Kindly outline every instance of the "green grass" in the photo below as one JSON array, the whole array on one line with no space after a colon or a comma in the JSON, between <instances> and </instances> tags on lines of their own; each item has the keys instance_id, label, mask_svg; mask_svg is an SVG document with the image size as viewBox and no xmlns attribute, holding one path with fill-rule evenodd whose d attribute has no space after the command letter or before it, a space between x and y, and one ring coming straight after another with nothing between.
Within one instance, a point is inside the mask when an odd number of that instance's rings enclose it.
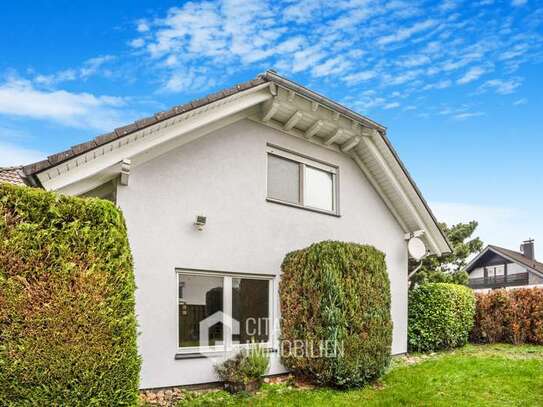
<instances>
[{"instance_id":1,"label":"green grass","mask_svg":"<svg viewBox=\"0 0 543 407\"><path fill-rule=\"evenodd\" d=\"M414 405L421 406L543 406L543 346L516 346L499 344L482 346L469 345L459 350L428 355L413 355L396 359L390 369L378 383L361 389L346 391L340 391L326 388L303 390L290 387L285 384L267 385L255 396L233 396L221 391L199 394L189 394L189 399L183 402L179 406L355 406L359 405L380 406Z\"/></svg>"}]
</instances>

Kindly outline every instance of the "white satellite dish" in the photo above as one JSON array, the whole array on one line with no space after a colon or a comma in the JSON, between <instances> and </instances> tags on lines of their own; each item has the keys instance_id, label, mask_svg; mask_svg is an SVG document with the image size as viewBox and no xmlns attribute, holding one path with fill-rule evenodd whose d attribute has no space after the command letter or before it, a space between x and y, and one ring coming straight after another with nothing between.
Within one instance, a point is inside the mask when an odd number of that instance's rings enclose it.
<instances>
[{"instance_id":1,"label":"white satellite dish","mask_svg":"<svg viewBox=\"0 0 543 407\"><path fill-rule=\"evenodd\" d=\"M417 261L422 259L426 254L426 248L425 244L420 238L416 237L413 237L409 240L408 245L408 251L411 257L412 257Z\"/></svg>"}]
</instances>

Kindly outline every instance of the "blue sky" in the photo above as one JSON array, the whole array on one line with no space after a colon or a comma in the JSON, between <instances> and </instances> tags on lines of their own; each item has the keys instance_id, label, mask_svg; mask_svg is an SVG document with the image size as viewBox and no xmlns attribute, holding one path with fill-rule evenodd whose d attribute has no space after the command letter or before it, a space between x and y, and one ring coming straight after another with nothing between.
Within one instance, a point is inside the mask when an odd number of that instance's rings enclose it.
<instances>
[{"instance_id":1,"label":"blue sky","mask_svg":"<svg viewBox=\"0 0 543 407\"><path fill-rule=\"evenodd\" d=\"M523 238L535 237L543 251L543 2L518 0L442 1L359 0L270 2L247 0L193 2L167 1L55 1L23 0L1 3L0 12L0 166L32 162L138 118L250 78L270 68L340 102L388 127L388 134L439 218L451 223L473 219L480 220L480 236L488 243L499 244L515 249Z\"/></svg>"}]
</instances>

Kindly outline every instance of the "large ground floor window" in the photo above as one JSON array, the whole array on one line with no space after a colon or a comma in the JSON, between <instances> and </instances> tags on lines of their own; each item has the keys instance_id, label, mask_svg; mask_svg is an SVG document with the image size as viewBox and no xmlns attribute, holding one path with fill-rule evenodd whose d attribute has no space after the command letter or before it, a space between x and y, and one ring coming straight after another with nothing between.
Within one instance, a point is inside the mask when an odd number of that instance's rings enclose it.
<instances>
[{"instance_id":1,"label":"large ground floor window","mask_svg":"<svg viewBox=\"0 0 543 407\"><path fill-rule=\"evenodd\" d=\"M211 351L222 351L257 343L271 345L272 340L273 288L273 277L261 276L243 275L185 270L177 270L178 290L178 348L180 352Z\"/></svg>"}]
</instances>

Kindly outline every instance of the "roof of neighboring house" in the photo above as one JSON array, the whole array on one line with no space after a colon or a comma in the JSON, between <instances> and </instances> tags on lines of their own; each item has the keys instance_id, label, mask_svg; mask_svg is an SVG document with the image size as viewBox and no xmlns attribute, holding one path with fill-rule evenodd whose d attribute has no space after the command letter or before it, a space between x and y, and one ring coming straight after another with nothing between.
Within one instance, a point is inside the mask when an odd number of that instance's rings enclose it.
<instances>
[{"instance_id":1,"label":"roof of neighboring house","mask_svg":"<svg viewBox=\"0 0 543 407\"><path fill-rule=\"evenodd\" d=\"M24 175L22 171L23 166L15 166L11 167L0 167L0 182L6 182L11 184L20 185L24 185L26 184L24 180Z\"/></svg>"},{"instance_id":2,"label":"roof of neighboring house","mask_svg":"<svg viewBox=\"0 0 543 407\"><path fill-rule=\"evenodd\" d=\"M375 132L378 136L375 140L379 145L372 150L367 149L368 154L385 153L393 168L379 169L385 172L385 178L395 176L399 178L402 185L406 182L405 191L394 179L390 191L377 191L382 195L392 194L392 199L407 200L402 209L411 215L410 222L419 225L401 226L405 230L414 231L418 229L428 229L435 248L439 245L441 253L451 250L450 244L439 225L429 206L387 137L385 127L299 84L280 76L274 71L268 71L253 79L182 105L176 106L165 112L161 112L116 129L112 132L99 136L90 141L73 146L69 149L50 156L46 159L23 167L23 171L28 183L41 187L43 179L50 179L70 169L72 164L78 167L80 159L84 166L92 152L101 149L100 156L116 146L120 146L132 139L137 140L140 134L152 132L160 126L168 126L175 120L191 117L207 109L213 109L244 93L258 90L267 86L270 90L270 97L277 94L277 89L281 88L293 94L299 94L317 106L321 106L351 121ZM373 171L374 166L369 165L364 171ZM391 208L397 218L402 216L394 212L396 208ZM382 165L384 161L380 161L376 168ZM385 201L390 208L387 197Z\"/></svg>"},{"instance_id":3,"label":"roof of neighboring house","mask_svg":"<svg viewBox=\"0 0 543 407\"><path fill-rule=\"evenodd\" d=\"M533 260L519 252L493 245L488 245L481 253L468 264L465 269L468 273L473 271L478 260L485 254L490 251L491 251L511 261L542 275L543 275L543 263Z\"/></svg>"}]
</instances>

